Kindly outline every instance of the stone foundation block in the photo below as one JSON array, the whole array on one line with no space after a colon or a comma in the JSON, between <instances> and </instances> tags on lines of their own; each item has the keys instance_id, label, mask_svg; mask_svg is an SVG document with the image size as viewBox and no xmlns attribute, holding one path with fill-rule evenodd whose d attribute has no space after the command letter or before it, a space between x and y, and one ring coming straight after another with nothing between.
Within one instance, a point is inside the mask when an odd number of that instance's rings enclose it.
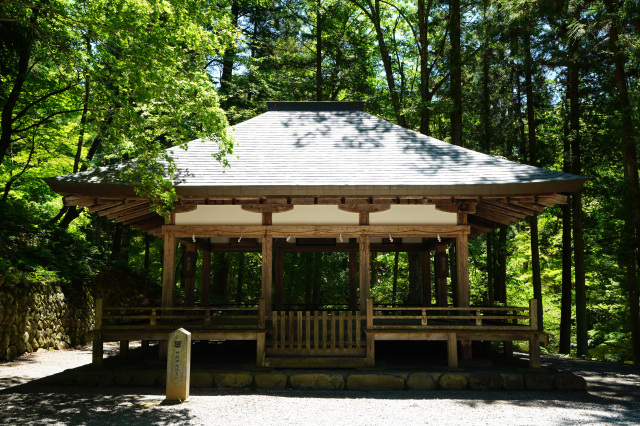
<instances>
[{"instance_id":1,"label":"stone foundation block","mask_svg":"<svg viewBox=\"0 0 640 426\"><path fill-rule=\"evenodd\" d=\"M555 383L556 389L563 391L584 391L587 389L587 385L586 380L582 377L570 372L561 372L556 376Z\"/></svg>"},{"instance_id":2,"label":"stone foundation block","mask_svg":"<svg viewBox=\"0 0 640 426\"><path fill-rule=\"evenodd\" d=\"M462 390L467 388L469 384L468 379L466 376L459 374L451 373L447 373L442 375L439 379L438 383L441 389L446 390Z\"/></svg>"},{"instance_id":3,"label":"stone foundation block","mask_svg":"<svg viewBox=\"0 0 640 426\"><path fill-rule=\"evenodd\" d=\"M133 374L131 381L131 386L150 387L156 385L157 373L148 371L143 371L139 372Z\"/></svg>"},{"instance_id":4,"label":"stone foundation block","mask_svg":"<svg viewBox=\"0 0 640 426\"><path fill-rule=\"evenodd\" d=\"M99 386L109 386L113 384L114 382L114 374L109 372L105 373L100 374L99 382Z\"/></svg>"},{"instance_id":5,"label":"stone foundation block","mask_svg":"<svg viewBox=\"0 0 640 426\"><path fill-rule=\"evenodd\" d=\"M255 380L256 388L258 389L281 390L286 388L287 382L287 376L284 374L258 374L255 376Z\"/></svg>"},{"instance_id":6,"label":"stone foundation block","mask_svg":"<svg viewBox=\"0 0 640 426\"><path fill-rule=\"evenodd\" d=\"M252 375L248 373L224 373L216 375L215 382L218 387L226 387L235 388L250 387L252 383Z\"/></svg>"},{"instance_id":7,"label":"stone foundation block","mask_svg":"<svg viewBox=\"0 0 640 426\"><path fill-rule=\"evenodd\" d=\"M474 390L487 391L491 391L498 390L502 388L503 381L501 376L497 373L472 373L469 377L469 385L470 389Z\"/></svg>"},{"instance_id":8,"label":"stone foundation block","mask_svg":"<svg viewBox=\"0 0 640 426\"><path fill-rule=\"evenodd\" d=\"M117 386L126 386L130 384L132 379L132 373L126 372L118 372L113 375L113 384Z\"/></svg>"},{"instance_id":9,"label":"stone foundation block","mask_svg":"<svg viewBox=\"0 0 640 426\"><path fill-rule=\"evenodd\" d=\"M521 374L509 373L501 373L500 375L502 379L504 390L520 390L524 389L524 380Z\"/></svg>"},{"instance_id":10,"label":"stone foundation block","mask_svg":"<svg viewBox=\"0 0 640 426\"><path fill-rule=\"evenodd\" d=\"M416 390L433 390L437 388L436 381L431 374L427 373L411 373L407 379L406 384L409 389Z\"/></svg>"},{"instance_id":11,"label":"stone foundation block","mask_svg":"<svg viewBox=\"0 0 640 426\"><path fill-rule=\"evenodd\" d=\"M345 385L343 376L334 374L310 373L308 374L297 374L291 375L289 379L292 388L304 390L337 390L344 389Z\"/></svg>"},{"instance_id":12,"label":"stone foundation block","mask_svg":"<svg viewBox=\"0 0 640 426\"><path fill-rule=\"evenodd\" d=\"M191 372L190 377L190 388L208 388L213 386L213 376L211 373L199 371Z\"/></svg>"},{"instance_id":13,"label":"stone foundation block","mask_svg":"<svg viewBox=\"0 0 640 426\"><path fill-rule=\"evenodd\" d=\"M523 373L524 380L526 389L530 390L541 391L549 391L554 389L555 376L553 374L545 373Z\"/></svg>"},{"instance_id":14,"label":"stone foundation block","mask_svg":"<svg viewBox=\"0 0 640 426\"><path fill-rule=\"evenodd\" d=\"M347 389L352 390L401 390L405 388L405 378L393 375L375 374L354 374L347 377Z\"/></svg>"}]
</instances>

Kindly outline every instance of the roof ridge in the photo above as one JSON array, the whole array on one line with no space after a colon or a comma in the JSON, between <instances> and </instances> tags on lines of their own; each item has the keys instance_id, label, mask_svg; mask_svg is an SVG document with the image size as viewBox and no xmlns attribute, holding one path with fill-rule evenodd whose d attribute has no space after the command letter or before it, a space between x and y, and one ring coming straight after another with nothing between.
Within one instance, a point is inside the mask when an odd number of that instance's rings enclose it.
<instances>
[{"instance_id":1,"label":"roof ridge","mask_svg":"<svg viewBox=\"0 0 640 426\"><path fill-rule=\"evenodd\" d=\"M363 111L364 105L364 101L281 101L267 101L267 110L270 111Z\"/></svg>"}]
</instances>

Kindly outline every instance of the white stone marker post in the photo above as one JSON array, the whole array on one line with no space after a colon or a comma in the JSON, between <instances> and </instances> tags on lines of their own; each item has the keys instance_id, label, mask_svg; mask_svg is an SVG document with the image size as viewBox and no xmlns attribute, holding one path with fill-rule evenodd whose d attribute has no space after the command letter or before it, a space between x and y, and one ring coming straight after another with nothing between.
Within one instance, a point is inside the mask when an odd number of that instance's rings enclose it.
<instances>
[{"instance_id":1,"label":"white stone marker post","mask_svg":"<svg viewBox=\"0 0 640 426\"><path fill-rule=\"evenodd\" d=\"M181 327L170 334L168 342L167 372L166 383L166 398L164 403L171 404L171 403L178 404L189 400L190 374L191 340L191 333Z\"/></svg>"}]
</instances>

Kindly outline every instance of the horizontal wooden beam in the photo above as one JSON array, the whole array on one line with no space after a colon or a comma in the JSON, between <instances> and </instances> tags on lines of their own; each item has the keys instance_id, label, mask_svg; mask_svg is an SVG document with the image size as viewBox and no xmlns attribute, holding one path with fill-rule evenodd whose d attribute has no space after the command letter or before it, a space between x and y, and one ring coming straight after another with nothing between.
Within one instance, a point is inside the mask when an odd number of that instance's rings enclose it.
<instances>
[{"instance_id":1,"label":"horizontal wooden beam","mask_svg":"<svg viewBox=\"0 0 640 426\"><path fill-rule=\"evenodd\" d=\"M390 204L343 204L338 206L339 209L346 212L357 213L372 213L385 211L390 209Z\"/></svg>"},{"instance_id":2,"label":"horizontal wooden beam","mask_svg":"<svg viewBox=\"0 0 640 426\"><path fill-rule=\"evenodd\" d=\"M294 206L285 204L244 204L240 207L245 211L257 213L276 213L285 212L293 210Z\"/></svg>"},{"instance_id":3,"label":"horizontal wooden beam","mask_svg":"<svg viewBox=\"0 0 640 426\"><path fill-rule=\"evenodd\" d=\"M164 225L163 232L177 237L194 235L198 236L221 237L242 235L246 237L261 237L266 234L276 237L285 237L289 236L300 237L331 237L335 238L342 234L343 238L356 237L363 235L368 235L372 237L387 237L391 235L397 237L437 237L437 236L454 238L458 235L470 233L470 227L466 225L380 225L367 226L347 225L342 226L336 225L317 226L301 225L281 225L271 226L249 225Z\"/></svg>"}]
</instances>

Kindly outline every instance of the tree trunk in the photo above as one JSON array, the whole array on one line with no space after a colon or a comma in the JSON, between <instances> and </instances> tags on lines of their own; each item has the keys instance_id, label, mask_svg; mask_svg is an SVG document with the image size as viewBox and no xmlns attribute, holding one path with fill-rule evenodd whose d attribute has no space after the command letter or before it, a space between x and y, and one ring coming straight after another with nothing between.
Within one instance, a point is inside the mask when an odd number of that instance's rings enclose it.
<instances>
[{"instance_id":1,"label":"tree trunk","mask_svg":"<svg viewBox=\"0 0 640 426\"><path fill-rule=\"evenodd\" d=\"M36 24L39 13L37 9L32 9L33 14L30 21L30 27L25 27L25 43L20 50L18 60L17 75L10 92L4 102L1 115L0 124L0 164L2 164L11 144L13 132L13 120L14 110L19 99L27 76L29 72L29 62L31 58L32 49L35 36L35 32L32 28L37 28Z\"/></svg>"},{"instance_id":2,"label":"tree trunk","mask_svg":"<svg viewBox=\"0 0 640 426\"><path fill-rule=\"evenodd\" d=\"M498 246L496 251L498 252L498 270L496 275L495 290L495 301L500 303L506 305L507 301L506 280L507 254L507 226L504 226L499 229L498 238Z\"/></svg>"},{"instance_id":3,"label":"tree trunk","mask_svg":"<svg viewBox=\"0 0 640 426\"><path fill-rule=\"evenodd\" d=\"M402 107L399 99L394 76L391 57L388 51L385 39L385 30L382 28L381 21L380 0L366 0L367 8L358 1L352 1L353 4L362 10L369 19L374 27L383 64L390 97L396 118L397 124L403 127L408 127L405 116L402 112Z\"/></svg>"},{"instance_id":4,"label":"tree trunk","mask_svg":"<svg viewBox=\"0 0 640 426\"><path fill-rule=\"evenodd\" d=\"M322 27L321 4L322 0L316 0L316 101L322 101L323 99L322 88L323 84L322 67Z\"/></svg>"},{"instance_id":5,"label":"tree trunk","mask_svg":"<svg viewBox=\"0 0 640 426\"><path fill-rule=\"evenodd\" d=\"M394 257L393 277L392 290L392 305L396 306L397 300L397 290L398 274L399 256L399 252L395 252Z\"/></svg>"},{"instance_id":6,"label":"tree trunk","mask_svg":"<svg viewBox=\"0 0 640 426\"><path fill-rule=\"evenodd\" d=\"M220 93L224 95L228 95L230 83L232 78L235 61L236 50L235 47L229 47L224 53L222 63L222 70L220 80ZM237 27L238 23L239 9L239 4L237 0L233 0L231 7L231 13L234 27Z\"/></svg>"},{"instance_id":7,"label":"tree trunk","mask_svg":"<svg viewBox=\"0 0 640 426\"><path fill-rule=\"evenodd\" d=\"M150 273L149 272L150 262L150 249L151 235L149 234L145 234L144 239L145 248L144 255L144 267L143 267L146 274Z\"/></svg>"},{"instance_id":8,"label":"tree trunk","mask_svg":"<svg viewBox=\"0 0 640 426\"><path fill-rule=\"evenodd\" d=\"M213 287L212 292L216 302L220 303L220 300L225 298L228 285L229 265L227 255L224 253L213 253L213 270L214 268L213 277Z\"/></svg>"},{"instance_id":9,"label":"tree trunk","mask_svg":"<svg viewBox=\"0 0 640 426\"><path fill-rule=\"evenodd\" d=\"M536 127L535 116L535 104L533 92L533 68L531 52L531 35L527 32L524 37L525 71L525 87L527 102L527 108L529 164L537 167ZM542 289L540 265L539 246L538 225L537 212L530 219L531 243L531 262L532 274L533 296L537 301L538 305L538 326L541 331L543 328L543 310Z\"/></svg>"},{"instance_id":10,"label":"tree trunk","mask_svg":"<svg viewBox=\"0 0 640 426\"><path fill-rule=\"evenodd\" d=\"M629 98L627 76L625 71L626 61L625 54L619 48L618 22L616 20L618 13L612 0L606 0L607 11L614 20L609 27L609 41L614 57L615 71L614 75L618 92L618 98L621 116L621 130L622 134L621 147L624 171L625 189L625 219L624 234L622 239L624 248L622 263L626 266L628 291L628 297L630 308L630 327L632 338L632 345L633 361L636 365L640 364L640 327L638 277L637 252L639 243L638 234L640 227L640 191L638 179L638 164L635 129L633 123L633 111Z\"/></svg>"},{"instance_id":11,"label":"tree trunk","mask_svg":"<svg viewBox=\"0 0 640 426\"><path fill-rule=\"evenodd\" d=\"M418 252L409 252L408 255L409 277L409 291L408 304L416 306L422 304L422 275L421 254Z\"/></svg>"},{"instance_id":12,"label":"tree trunk","mask_svg":"<svg viewBox=\"0 0 640 426\"><path fill-rule=\"evenodd\" d=\"M123 264L128 265L130 256L131 236L132 231L130 228L122 226L122 241L121 245L120 256L119 255L120 260Z\"/></svg>"},{"instance_id":13,"label":"tree trunk","mask_svg":"<svg viewBox=\"0 0 640 426\"><path fill-rule=\"evenodd\" d=\"M562 275L561 308L560 335L559 342L559 353L570 355L571 333L572 293L573 286L572 281L572 263L571 218L571 199L568 203L562 206ZM571 155L568 120L565 120L564 127L563 166L563 170L566 174L571 172ZM567 88L567 98L571 97ZM570 81L567 82L570 86Z\"/></svg>"},{"instance_id":14,"label":"tree trunk","mask_svg":"<svg viewBox=\"0 0 640 426\"><path fill-rule=\"evenodd\" d=\"M431 101L432 96L429 90L430 71L429 68L429 42L427 24L429 12L425 10L425 0L418 0L418 24L420 47L420 85L419 85L421 104L420 105L420 133L429 136L431 135L430 128L430 116L431 110L429 106Z\"/></svg>"},{"instance_id":15,"label":"tree trunk","mask_svg":"<svg viewBox=\"0 0 640 426\"><path fill-rule=\"evenodd\" d=\"M586 307L586 289L583 230L583 217L581 190L571 196L573 219L573 238L574 248L576 307L576 330L577 354L584 357L588 355L588 323ZM579 67L576 62L577 58L576 43L570 43L569 48L570 61L569 66L569 92L570 114L570 139L572 163L572 174L581 175L581 150L579 98Z\"/></svg>"},{"instance_id":16,"label":"tree trunk","mask_svg":"<svg viewBox=\"0 0 640 426\"><path fill-rule=\"evenodd\" d=\"M487 301L489 306L493 306L495 298L494 275L494 258L493 247L494 233L490 232L486 234L486 257L487 279Z\"/></svg>"},{"instance_id":17,"label":"tree trunk","mask_svg":"<svg viewBox=\"0 0 640 426\"><path fill-rule=\"evenodd\" d=\"M88 112L90 91L90 77L88 71L84 75L84 93L82 115L81 115L79 132L76 153L74 158L73 173L77 173L79 171L82 149L84 142L84 137L86 126ZM86 47L85 45L87 56L90 61L91 55L91 41L87 33L85 37Z\"/></svg>"},{"instance_id":18,"label":"tree trunk","mask_svg":"<svg viewBox=\"0 0 640 426\"><path fill-rule=\"evenodd\" d=\"M462 146L462 90L461 37L461 23L460 0L451 0L450 7L450 32L451 54L451 95L453 103L453 109L451 113L451 143L455 145Z\"/></svg>"},{"instance_id":19,"label":"tree trunk","mask_svg":"<svg viewBox=\"0 0 640 426\"><path fill-rule=\"evenodd\" d=\"M122 241L122 236L123 226L120 224L115 224L115 230L113 239L112 243L111 258L114 261L118 260L120 256L121 247Z\"/></svg>"},{"instance_id":20,"label":"tree trunk","mask_svg":"<svg viewBox=\"0 0 640 426\"><path fill-rule=\"evenodd\" d=\"M245 257L245 253L238 253L238 267L237 284L235 297L235 301L236 305L240 305L242 303L244 282Z\"/></svg>"}]
</instances>

